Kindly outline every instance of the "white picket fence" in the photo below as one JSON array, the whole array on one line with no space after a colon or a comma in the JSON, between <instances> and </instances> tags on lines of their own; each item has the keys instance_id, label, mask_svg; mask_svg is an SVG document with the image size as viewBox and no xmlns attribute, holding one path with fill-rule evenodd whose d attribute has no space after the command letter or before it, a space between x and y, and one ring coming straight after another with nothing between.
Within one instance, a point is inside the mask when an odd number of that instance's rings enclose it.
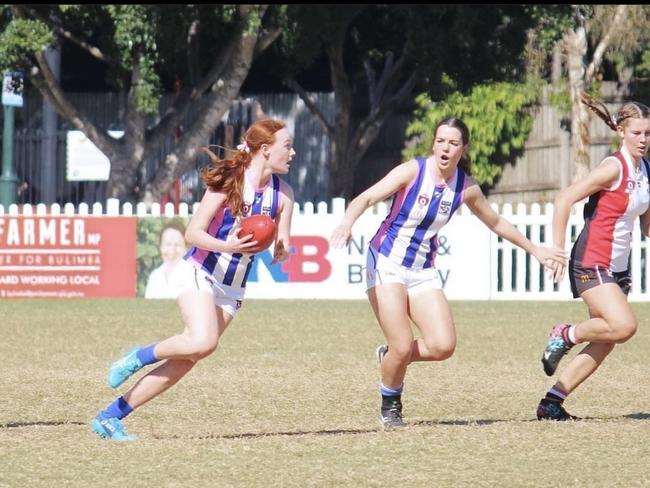
<instances>
[{"instance_id":1,"label":"white picket fence","mask_svg":"<svg viewBox=\"0 0 650 488\"><path fill-rule=\"evenodd\" d=\"M437 264L455 274L445 290L449 299L546 300L571 300L570 284L566 278L556 285L533 257L490 231L463 206L460 211L443 230L442 235L449 233L449 238L460 252L452 256L437 258ZM0 216L82 216L86 215L99 216L190 216L198 205L181 204L177 212L170 202L166 206L125 203L121 205L118 200L110 199L105 206L98 202L90 206L83 203L76 208L73 204L24 206L10 205L7 211L0 205ZM326 240L344 213L345 200L338 198L329 203L295 205L291 231L297 235L321 236ZM492 204L493 208L537 244L550 245L552 238L551 224L553 205L502 205ZM631 255L632 289L629 297L631 301L650 301L648 290L649 263L648 240L641 236L639 225L634 226ZM332 250L328 255L335 268L353 265L357 269L364 265L363 248L388 212L388 204L382 203L364 213L355 225L354 233L362 236L356 244L357 261L352 261L349 247L345 262ZM566 241L568 250L582 228L582 205L575 205L569 219ZM350 283L334 282L330 281L317 288L338 288L342 298L364 298L364 289L362 283L344 290ZM296 284L297 298L312 297L340 297L319 291L306 295L312 284L302 285ZM253 289L252 296L273 297L267 293Z\"/></svg>"},{"instance_id":2,"label":"white picket fence","mask_svg":"<svg viewBox=\"0 0 650 488\"><path fill-rule=\"evenodd\" d=\"M571 296L570 284L566 278L559 284L554 284L551 278L541 268L535 259L510 243L492 233L493 251L491 255L491 265L495 272L491 273L493 299L564 299ZM505 204L500 209L495 205L491 206L513 224L535 244L552 245L552 225L553 204L549 203L543 207L538 204L533 204L529 207L524 204L518 204L514 210L511 204ZM639 225L634 225L630 263L632 276L632 287L629 297L630 301L649 301L648 286L649 266L647 257L649 241L641 235ZM567 225L565 241L568 251L583 227L583 204L574 205Z\"/></svg>"}]
</instances>

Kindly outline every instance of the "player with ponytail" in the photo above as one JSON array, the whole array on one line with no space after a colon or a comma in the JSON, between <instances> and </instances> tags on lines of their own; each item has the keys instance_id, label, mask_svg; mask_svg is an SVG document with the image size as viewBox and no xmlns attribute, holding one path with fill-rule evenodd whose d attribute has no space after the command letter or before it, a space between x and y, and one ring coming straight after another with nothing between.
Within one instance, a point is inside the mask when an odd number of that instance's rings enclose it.
<instances>
[{"instance_id":1,"label":"player with ponytail","mask_svg":"<svg viewBox=\"0 0 650 488\"><path fill-rule=\"evenodd\" d=\"M350 203L340 224L333 232L331 239L333 248L345 246L350 240L352 226L367 208L393 195L393 201L390 212L369 244L366 272L368 298L387 342L376 349L381 371L379 391L381 396L380 421L385 429L403 427L402 396L407 368L413 362L446 360L453 354L456 344L456 335L452 314L435 266L439 231L464 203L489 229L530 253L543 265L554 259L559 263L565 263L564 251L535 246L509 222L495 212L488 203L480 187L470 175L470 161L468 153L470 138L469 129L461 119L450 117L440 121L435 128L431 155L414 159L399 165L381 180L358 196ZM414 338L410 321L419 328L422 338Z\"/></svg>"},{"instance_id":2,"label":"player with ponytail","mask_svg":"<svg viewBox=\"0 0 650 488\"><path fill-rule=\"evenodd\" d=\"M584 208L584 227L573 245L568 273L574 299L580 297L588 307L589 319L574 324L558 323L553 328L542 356L542 361L545 373L550 376L554 374L562 358L575 345L581 343L588 344L570 362L537 407L537 418L560 421L576 419L564 409L563 402L576 388L594 373L617 344L622 344L634 335L639 324L626 298L631 286L630 259L632 231L638 216L643 235L650 235L650 195L649 182L650 168L645 157L650 140L650 108L638 102L626 102L613 117L603 103L584 94L581 101L612 129L621 139L621 149L607 157L582 180L574 183L559 193L555 200L552 228L554 245L564 249L567 224L571 207L580 200L589 199ZM562 278L565 270L563 265L556 263L554 271L556 281Z\"/></svg>"},{"instance_id":3,"label":"player with ponytail","mask_svg":"<svg viewBox=\"0 0 650 488\"><path fill-rule=\"evenodd\" d=\"M99 412L92 422L92 430L102 437L120 441L133 440L122 425L122 419L172 386L191 370L197 362L211 354L216 348L220 338L236 314L243 301L247 278L254 259L257 242L251 240L251 235L238 236L239 222L243 217L262 214L270 216L276 222L277 232L272 262L285 261L288 257L289 237L294 198L292 188L277 175L289 173L291 161L295 155L292 145L292 138L284 123L270 119L256 121L246 132L243 139L231 159L222 160L205 148L212 164L202 171L202 178L207 187L198 209L189 222L185 234L186 241L193 246L178 266L174 280L178 285L178 302L185 329L179 334L143 347L136 348L111 366L108 377L109 386L116 389L133 374L148 365L164 361L137 381L134 386Z\"/></svg>"}]
</instances>

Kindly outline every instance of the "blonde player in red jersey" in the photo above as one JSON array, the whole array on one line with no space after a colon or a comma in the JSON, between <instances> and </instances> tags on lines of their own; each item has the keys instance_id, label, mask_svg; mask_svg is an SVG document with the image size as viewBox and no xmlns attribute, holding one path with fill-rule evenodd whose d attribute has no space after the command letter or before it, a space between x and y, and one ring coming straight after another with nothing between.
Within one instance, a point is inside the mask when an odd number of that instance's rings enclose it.
<instances>
[{"instance_id":1,"label":"blonde player in red jersey","mask_svg":"<svg viewBox=\"0 0 650 488\"><path fill-rule=\"evenodd\" d=\"M564 399L593 373L617 344L624 343L634 335L637 329L637 320L626 298L631 286L630 253L632 230L638 216L643 234L650 235L650 196L649 179L650 167L644 158L650 141L650 108L636 102L625 103L613 118L604 105L585 96L582 101L621 137L622 145L619 151L607 157L582 180L573 184L557 195L552 219L554 246L564 248L566 230L570 209L577 202L589 197L584 210L585 224L573 247L569 264L569 277L574 298L581 297L588 306L589 319L574 325L560 323L553 328L542 356L545 373L550 376L554 374L561 358L577 343L589 343L567 366L554 385L540 402L537 409L537 418L560 421L577 419L563 408ZM564 266L555 263L555 277L558 281L564 273Z\"/></svg>"}]
</instances>

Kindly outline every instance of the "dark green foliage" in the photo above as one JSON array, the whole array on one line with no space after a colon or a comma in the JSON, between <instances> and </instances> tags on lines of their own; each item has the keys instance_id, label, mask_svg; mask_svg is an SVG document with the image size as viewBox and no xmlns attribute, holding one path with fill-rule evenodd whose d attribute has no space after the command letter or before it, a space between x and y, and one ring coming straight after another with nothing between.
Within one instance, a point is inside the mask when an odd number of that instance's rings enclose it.
<instances>
[{"instance_id":1,"label":"dark green foliage","mask_svg":"<svg viewBox=\"0 0 650 488\"><path fill-rule=\"evenodd\" d=\"M502 173L502 167L505 162L510 160L514 152L523 148L532 125L531 107L537 102L540 91L534 85L505 83L499 83L488 85L477 85L466 95L458 91L441 101L434 103L426 92L416 98L417 107L414 119L407 128L407 135L417 137L417 144L405 150L403 155L407 158L431 154L434 128L441 119L451 116L461 118L467 125L470 130L470 154L472 162L472 175L480 185L492 185L496 177Z\"/></svg>"},{"instance_id":2,"label":"dark green foliage","mask_svg":"<svg viewBox=\"0 0 650 488\"><path fill-rule=\"evenodd\" d=\"M0 34L0 71L19 69L26 69L30 66L27 61L28 57L46 50L52 43L54 39L54 35L46 25L39 20L13 19L4 29Z\"/></svg>"}]
</instances>

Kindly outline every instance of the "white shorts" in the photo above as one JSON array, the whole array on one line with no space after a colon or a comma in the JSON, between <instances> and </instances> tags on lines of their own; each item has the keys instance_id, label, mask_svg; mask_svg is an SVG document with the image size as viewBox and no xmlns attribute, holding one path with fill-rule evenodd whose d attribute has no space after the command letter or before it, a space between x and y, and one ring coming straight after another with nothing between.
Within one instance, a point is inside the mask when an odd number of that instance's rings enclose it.
<instances>
[{"instance_id":1,"label":"white shorts","mask_svg":"<svg viewBox=\"0 0 650 488\"><path fill-rule=\"evenodd\" d=\"M394 283L401 284L405 286L409 294L431 289L442 289L442 284L438 272L434 267L428 268L419 268L413 269L404 267L393 262L390 259L370 247L367 254L366 273L367 290L379 285Z\"/></svg>"},{"instance_id":2,"label":"white shorts","mask_svg":"<svg viewBox=\"0 0 650 488\"><path fill-rule=\"evenodd\" d=\"M245 289L231 287L220 283L203 269L189 261L182 259L173 272L174 281L178 287L178 295L187 292L206 291L213 295L215 304L233 317L235 316L238 309L242 307Z\"/></svg>"}]
</instances>

